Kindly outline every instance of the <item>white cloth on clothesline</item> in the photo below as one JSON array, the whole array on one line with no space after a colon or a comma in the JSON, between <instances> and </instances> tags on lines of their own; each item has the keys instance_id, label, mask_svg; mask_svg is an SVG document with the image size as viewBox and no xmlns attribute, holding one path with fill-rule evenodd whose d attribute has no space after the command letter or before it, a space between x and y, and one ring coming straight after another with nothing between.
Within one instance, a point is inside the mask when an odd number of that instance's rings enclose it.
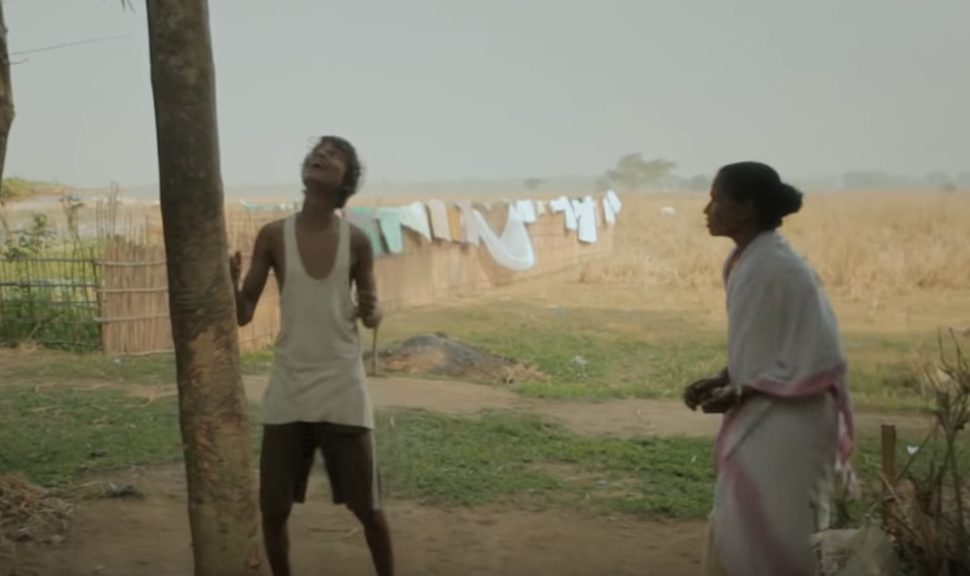
<instances>
[{"instance_id":1,"label":"white cloth on clothesline","mask_svg":"<svg viewBox=\"0 0 970 576\"><path fill-rule=\"evenodd\" d=\"M537 217L535 203L531 200L525 199L515 201L514 205L517 212L522 221L527 224L536 223Z\"/></svg>"},{"instance_id":2,"label":"white cloth on clothesline","mask_svg":"<svg viewBox=\"0 0 970 576\"><path fill-rule=\"evenodd\" d=\"M446 241L452 240L446 204L439 200L430 200L426 203L430 217L432 234L434 238Z\"/></svg>"},{"instance_id":3,"label":"white cloth on clothesline","mask_svg":"<svg viewBox=\"0 0 970 576\"><path fill-rule=\"evenodd\" d=\"M577 231L577 220L570 200L564 195L549 202L549 208L551 212L556 213L564 213L565 229L571 231Z\"/></svg>"},{"instance_id":4,"label":"white cloth on clothesline","mask_svg":"<svg viewBox=\"0 0 970 576\"><path fill-rule=\"evenodd\" d=\"M427 210L424 204L420 202L414 202L408 205L400 207L400 211L401 225L416 232L429 241L432 239L432 235Z\"/></svg>"},{"instance_id":5,"label":"white cloth on clothesline","mask_svg":"<svg viewBox=\"0 0 970 576\"><path fill-rule=\"evenodd\" d=\"M466 200L462 200L455 203L459 210L462 227L462 236L461 241L466 244L477 246L479 245L480 234L477 220L474 216L474 211L471 201Z\"/></svg>"},{"instance_id":6,"label":"white cloth on clothesline","mask_svg":"<svg viewBox=\"0 0 970 576\"><path fill-rule=\"evenodd\" d=\"M619 214L620 210L621 212L622 205L621 201L613 190L608 190L605 195L604 201L609 203L610 206L614 215Z\"/></svg>"},{"instance_id":7,"label":"white cloth on clothesline","mask_svg":"<svg viewBox=\"0 0 970 576\"><path fill-rule=\"evenodd\" d=\"M587 196L580 200L573 200L574 206L578 221L578 241L585 243L594 243L598 240L597 229L597 218L595 202L592 196Z\"/></svg>"},{"instance_id":8,"label":"white cloth on clothesline","mask_svg":"<svg viewBox=\"0 0 970 576\"><path fill-rule=\"evenodd\" d=\"M473 209L473 215L476 222L481 240L492 257L501 266L516 271L523 271L531 268L535 265L536 257L526 226L513 205L509 205L506 225L500 236L493 231L482 213Z\"/></svg>"}]
</instances>

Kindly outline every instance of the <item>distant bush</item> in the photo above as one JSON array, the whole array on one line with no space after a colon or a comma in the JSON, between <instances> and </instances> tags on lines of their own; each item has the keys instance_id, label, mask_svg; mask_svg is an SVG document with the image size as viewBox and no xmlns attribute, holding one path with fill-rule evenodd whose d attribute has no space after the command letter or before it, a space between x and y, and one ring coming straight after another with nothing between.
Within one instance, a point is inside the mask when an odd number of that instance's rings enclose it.
<instances>
[{"instance_id":1,"label":"distant bush","mask_svg":"<svg viewBox=\"0 0 970 576\"><path fill-rule=\"evenodd\" d=\"M55 183L29 180L17 177L12 177L8 178L4 178L0 187L0 205L12 201L24 199L39 193L46 193L55 192L62 189L63 187Z\"/></svg>"}]
</instances>

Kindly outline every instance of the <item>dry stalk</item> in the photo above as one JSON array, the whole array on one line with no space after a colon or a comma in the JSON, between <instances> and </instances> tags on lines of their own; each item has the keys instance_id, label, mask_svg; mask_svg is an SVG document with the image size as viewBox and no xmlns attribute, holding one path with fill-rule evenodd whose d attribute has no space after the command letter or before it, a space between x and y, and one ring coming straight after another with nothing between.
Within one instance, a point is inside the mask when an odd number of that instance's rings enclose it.
<instances>
[{"instance_id":1,"label":"dry stalk","mask_svg":"<svg viewBox=\"0 0 970 576\"><path fill-rule=\"evenodd\" d=\"M938 370L922 371L922 378L928 389L933 390L935 425L915 453L911 455L892 490L899 510L891 520L898 529L896 542L902 555L915 568L915 573L930 576L970 576L970 532L967 527L966 474L959 457L961 433L970 423L970 366L954 333L950 331L954 352L948 358L942 332L937 339L940 353ZM925 458L925 471L909 472L916 458Z\"/></svg>"}]
</instances>

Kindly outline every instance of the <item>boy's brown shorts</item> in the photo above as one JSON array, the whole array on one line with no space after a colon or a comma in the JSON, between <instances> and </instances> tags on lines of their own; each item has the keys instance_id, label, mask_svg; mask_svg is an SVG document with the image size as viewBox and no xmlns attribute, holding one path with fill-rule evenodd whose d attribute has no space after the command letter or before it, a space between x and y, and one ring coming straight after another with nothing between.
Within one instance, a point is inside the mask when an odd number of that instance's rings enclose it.
<instances>
[{"instance_id":1,"label":"boy's brown shorts","mask_svg":"<svg viewBox=\"0 0 970 576\"><path fill-rule=\"evenodd\" d=\"M294 503L304 503L314 454L319 449L323 458L334 504L343 504L357 514L381 509L380 481L376 466L373 432L368 428L328 423L297 423L264 425L260 461L260 507L263 515L288 513Z\"/></svg>"}]
</instances>

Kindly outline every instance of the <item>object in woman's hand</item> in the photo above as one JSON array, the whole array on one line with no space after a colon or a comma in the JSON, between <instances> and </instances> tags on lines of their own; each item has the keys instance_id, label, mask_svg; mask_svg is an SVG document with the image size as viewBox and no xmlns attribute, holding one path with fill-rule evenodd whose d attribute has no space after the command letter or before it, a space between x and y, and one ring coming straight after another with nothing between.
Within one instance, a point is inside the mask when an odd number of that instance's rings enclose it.
<instances>
[{"instance_id":1,"label":"object in woman's hand","mask_svg":"<svg viewBox=\"0 0 970 576\"><path fill-rule=\"evenodd\" d=\"M728 385L728 381L715 377L702 379L687 386L684 391L684 400L686 405L692 410L696 410L696 408L709 400L715 392L722 389Z\"/></svg>"},{"instance_id":2,"label":"object in woman's hand","mask_svg":"<svg viewBox=\"0 0 970 576\"><path fill-rule=\"evenodd\" d=\"M714 390L700 405L702 412L712 414L718 414L726 412L733 407L737 405L740 396L738 391L732 387L725 387Z\"/></svg>"}]
</instances>

